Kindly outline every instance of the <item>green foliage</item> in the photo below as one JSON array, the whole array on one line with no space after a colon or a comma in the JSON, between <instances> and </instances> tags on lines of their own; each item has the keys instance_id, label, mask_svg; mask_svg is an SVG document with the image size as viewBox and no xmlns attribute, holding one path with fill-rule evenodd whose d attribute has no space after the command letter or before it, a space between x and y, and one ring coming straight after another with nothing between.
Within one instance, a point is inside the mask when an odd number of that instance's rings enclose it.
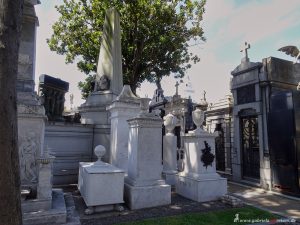
<instances>
[{"instance_id":1,"label":"green foliage","mask_svg":"<svg viewBox=\"0 0 300 225\"><path fill-rule=\"evenodd\" d=\"M239 225L244 224L249 224L249 222L233 222L236 214L238 213L240 219L244 220L251 220L260 219L262 220L267 219L271 220L279 217L268 212L252 207L237 208L220 211L217 211L205 213L190 213L174 216L159 218L147 219L145 220L126 223L121 223L117 225L171 225L169 224L176 225L230 225L235 224Z\"/></svg>"},{"instance_id":2,"label":"green foliage","mask_svg":"<svg viewBox=\"0 0 300 225\"><path fill-rule=\"evenodd\" d=\"M66 63L72 63L76 60L79 70L90 76L96 74L97 61L100 47L103 24L106 10L111 7L116 7L119 11L121 15L123 68L124 80L124 84L129 84L134 91L144 80L151 82L159 81L164 76L168 76L172 73L176 74L180 77L184 76L186 70L191 67L191 63L196 63L200 60L198 56L189 52L189 41L194 40L198 42L205 41L200 23L204 12L205 0L111 0L64 0L64 3L56 8L60 14L60 18L53 26L53 34L47 41L51 50L65 56ZM87 96L89 92L88 86L81 82L79 85L83 93L83 97ZM92 79L88 78L85 82L91 82Z\"/></svg>"}]
</instances>

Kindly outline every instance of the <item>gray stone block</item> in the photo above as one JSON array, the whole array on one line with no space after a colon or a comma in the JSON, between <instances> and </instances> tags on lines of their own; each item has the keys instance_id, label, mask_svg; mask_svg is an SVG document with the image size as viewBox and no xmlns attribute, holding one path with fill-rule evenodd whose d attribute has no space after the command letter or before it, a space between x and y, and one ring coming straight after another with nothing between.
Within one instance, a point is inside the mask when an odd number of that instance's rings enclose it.
<instances>
[{"instance_id":1,"label":"gray stone block","mask_svg":"<svg viewBox=\"0 0 300 225\"><path fill-rule=\"evenodd\" d=\"M67 214L65 201L63 191L60 189L53 189L52 202L52 208L49 210L42 210L30 212L23 213L23 225L44 225L48 224L55 225L61 225L66 223L67 219Z\"/></svg>"},{"instance_id":2,"label":"gray stone block","mask_svg":"<svg viewBox=\"0 0 300 225\"><path fill-rule=\"evenodd\" d=\"M159 206L171 204L171 187L170 185L166 185L144 186L132 186L128 184L125 184L124 190L125 194L125 201L128 205L131 210L146 208L154 207Z\"/></svg>"}]
</instances>

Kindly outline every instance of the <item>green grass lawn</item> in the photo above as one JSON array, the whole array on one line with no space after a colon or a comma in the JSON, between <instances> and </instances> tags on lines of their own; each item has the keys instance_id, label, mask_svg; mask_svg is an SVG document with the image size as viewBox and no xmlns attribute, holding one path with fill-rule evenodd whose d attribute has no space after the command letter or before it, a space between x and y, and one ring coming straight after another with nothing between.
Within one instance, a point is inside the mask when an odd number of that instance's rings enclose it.
<instances>
[{"instance_id":1,"label":"green grass lawn","mask_svg":"<svg viewBox=\"0 0 300 225\"><path fill-rule=\"evenodd\" d=\"M248 206L241 208L236 208L220 211L211 212L205 213L189 213L175 216L156 218L148 219L140 221L123 223L117 225L226 225L243 224L247 224L252 223L252 221L248 222L234 222L234 218L236 217L236 214L239 214L239 219L241 220L248 219L252 220L253 219L270 219L279 218L279 217L268 212L253 207Z\"/></svg>"}]
</instances>

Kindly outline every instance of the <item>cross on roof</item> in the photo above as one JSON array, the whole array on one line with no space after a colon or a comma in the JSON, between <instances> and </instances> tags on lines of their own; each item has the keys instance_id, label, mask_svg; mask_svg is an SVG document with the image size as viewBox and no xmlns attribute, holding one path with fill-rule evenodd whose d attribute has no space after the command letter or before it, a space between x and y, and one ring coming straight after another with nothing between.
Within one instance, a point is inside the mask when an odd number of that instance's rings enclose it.
<instances>
[{"instance_id":1,"label":"cross on roof","mask_svg":"<svg viewBox=\"0 0 300 225\"><path fill-rule=\"evenodd\" d=\"M248 51L246 50L250 49L250 44L246 42L245 41L245 45L240 51L240 52L244 52L245 54L245 59L248 59Z\"/></svg>"}]
</instances>

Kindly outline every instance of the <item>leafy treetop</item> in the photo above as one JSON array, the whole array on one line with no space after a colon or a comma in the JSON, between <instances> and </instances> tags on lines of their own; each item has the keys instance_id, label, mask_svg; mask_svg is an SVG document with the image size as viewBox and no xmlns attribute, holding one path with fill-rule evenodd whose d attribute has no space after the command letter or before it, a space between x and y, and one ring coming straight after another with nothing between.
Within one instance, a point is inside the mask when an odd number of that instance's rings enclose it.
<instances>
[{"instance_id":1,"label":"leafy treetop","mask_svg":"<svg viewBox=\"0 0 300 225\"><path fill-rule=\"evenodd\" d=\"M89 75L85 81L79 83L84 99L88 96L92 89L93 81L97 68L97 60L99 53L102 32L105 15L105 11L109 8L116 7L119 11L121 15L122 39L122 61L123 65L124 84L129 84L134 91L142 82L146 80L150 82L159 82L163 76L168 76L172 73L176 74L180 77L184 76L186 70L191 67L191 62L197 63L200 60L198 56L189 52L189 41L194 40L198 42L205 41L201 24L205 4L206 0L186 0L182 1L176 0L64 0L64 3L56 8L60 14L60 18L53 26L53 34L47 41L51 50L65 56L66 63L72 63L76 60L78 69L88 75Z\"/></svg>"}]
</instances>

